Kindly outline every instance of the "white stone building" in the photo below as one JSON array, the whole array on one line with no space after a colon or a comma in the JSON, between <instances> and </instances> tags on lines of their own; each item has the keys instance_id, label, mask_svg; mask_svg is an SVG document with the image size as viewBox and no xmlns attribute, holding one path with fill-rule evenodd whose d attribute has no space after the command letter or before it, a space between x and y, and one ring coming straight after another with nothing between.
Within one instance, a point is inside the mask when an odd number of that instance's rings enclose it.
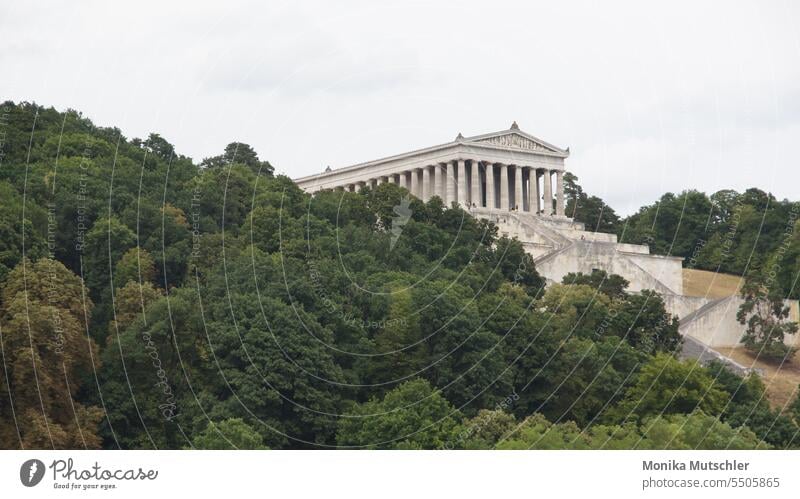
<instances>
[{"instance_id":1,"label":"white stone building","mask_svg":"<svg viewBox=\"0 0 800 499\"><path fill-rule=\"evenodd\" d=\"M562 149L526 133L513 123L510 129L471 137L458 136L451 142L295 179L300 188L311 193L326 189L355 190L388 182L400 185L424 201L438 195L448 206L456 201L474 216L494 221L504 235L517 238L534 258L538 272L551 282L560 282L568 272L591 273L595 268L620 275L630 282L629 290L634 292L649 288L662 294L669 311L681 319L681 332L696 350L703 351L706 358L717 354L707 348L737 346L745 329L735 319L739 301L737 296L722 298L683 295L682 257L651 255L648 246L618 243L616 235L586 231L583 225L565 216L563 176L569 149Z\"/></svg>"}]
</instances>

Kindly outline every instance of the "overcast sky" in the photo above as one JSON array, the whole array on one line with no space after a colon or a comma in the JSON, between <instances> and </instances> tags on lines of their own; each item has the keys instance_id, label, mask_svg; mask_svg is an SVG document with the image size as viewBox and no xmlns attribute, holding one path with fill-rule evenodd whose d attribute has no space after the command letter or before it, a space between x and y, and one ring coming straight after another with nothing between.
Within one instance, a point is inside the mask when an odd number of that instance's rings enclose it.
<instances>
[{"instance_id":1,"label":"overcast sky","mask_svg":"<svg viewBox=\"0 0 800 499\"><path fill-rule=\"evenodd\" d=\"M142 2L23 2L0 2L0 98L80 110L98 125L119 126L129 138L157 132L197 161L220 152L232 140L249 143L279 171L295 177L453 140L457 133L471 135L506 129L515 119L523 130L573 152L566 164L588 192L598 195L625 214L671 190L761 187L782 198L800 199L800 5L797 1L714 3L669 1L658 7L639 2L510 2L420 2L357 1L223 2L218 7Z\"/></svg>"}]
</instances>

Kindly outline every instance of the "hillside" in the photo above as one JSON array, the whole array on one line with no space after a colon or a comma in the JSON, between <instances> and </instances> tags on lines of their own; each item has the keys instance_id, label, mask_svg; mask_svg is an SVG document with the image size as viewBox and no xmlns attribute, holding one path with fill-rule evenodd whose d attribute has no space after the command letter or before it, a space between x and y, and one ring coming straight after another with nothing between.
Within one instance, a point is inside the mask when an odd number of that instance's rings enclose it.
<instances>
[{"instance_id":1,"label":"hillside","mask_svg":"<svg viewBox=\"0 0 800 499\"><path fill-rule=\"evenodd\" d=\"M756 369L760 372L765 386L768 399L773 406L782 412L790 410L790 405L797 397L800 380L800 354L796 354L791 360L784 363L767 362L758 358L743 348L726 348L720 349L720 353L733 359L745 367Z\"/></svg>"},{"instance_id":2,"label":"hillside","mask_svg":"<svg viewBox=\"0 0 800 499\"><path fill-rule=\"evenodd\" d=\"M716 366L702 367L675 358L682 339L659 294L628 294L624 279L576 275L572 283L547 286L520 242L499 236L497 227L435 197L425 204L390 182L356 192L304 193L247 144L233 141L217 156L197 161L179 153L167 139L153 132L145 139L125 137L120 129L99 127L77 112L7 102L6 138L0 173L0 329L4 369L0 371L0 448L104 448L108 449L259 448L491 449L496 448L798 448L800 406L779 415L763 400L764 388L757 379L743 379ZM690 285L716 293L724 292L724 284L690 274ZM583 210L603 205L587 194Z\"/></svg>"},{"instance_id":3,"label":"hillside","mask_svg":"<svg viewBox=\"0 0 800 499\"><path fill-rule=\"evenodd\" d=\"M731 296L737 293L742 283L742 278L734 275L727 274L695 269L688 269L684 268L682 272L683 276L683 294L689 296L713 298L722 298Z\"/></svg>"}]
</instances>

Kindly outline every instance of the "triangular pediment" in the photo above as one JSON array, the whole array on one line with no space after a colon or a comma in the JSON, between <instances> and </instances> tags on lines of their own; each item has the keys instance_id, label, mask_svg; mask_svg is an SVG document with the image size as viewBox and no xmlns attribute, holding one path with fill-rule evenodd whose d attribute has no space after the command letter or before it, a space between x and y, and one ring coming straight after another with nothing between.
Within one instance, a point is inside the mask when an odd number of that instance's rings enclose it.
<instances>
[{"instance_id":1,"label":"triangular pediment","mask_svg":"<svg viewBox=\"0 0 800 499\"><path fill-rule=\"evenodd\" d=\"M564 152L559 149L536 139L524 133L513 130L505 132L472 138L472 140L468 139L464 142L479 144L485 144L498 147L515 149L538 152L560 153Z\"/></svg>"}]
</instances>

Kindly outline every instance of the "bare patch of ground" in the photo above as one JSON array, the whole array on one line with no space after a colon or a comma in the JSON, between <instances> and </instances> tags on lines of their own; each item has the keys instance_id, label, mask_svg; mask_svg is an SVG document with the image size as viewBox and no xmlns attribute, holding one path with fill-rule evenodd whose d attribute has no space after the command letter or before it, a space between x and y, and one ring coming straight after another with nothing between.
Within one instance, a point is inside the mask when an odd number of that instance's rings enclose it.
<instances>
[{"instance_id":1,"label":"bare patch of ground","mask_svg":"<svg viewBox=\"0 0 800 499\"><path fill-rule=\"evenodd\" d=\"M694 269L682 269L683 291L683 295L713 298L722 298L731 296L737 293L742 282L742 278L734 275Z\"/></svg>"},{"instance_id":2,"label":"bare patch of ground","mask_svg":"<svg viewBox=\"0 0 800 499\"><path fill-rule=\"evenodd\" d=\"M760 369L762 373L762 379L766 387L767 396L772 406L777 409L782 410L797 396L798 384L800 384L800 351L792 359L782 363L766 362L757 358L743 347L734 348L717 348L719 352L745 366Z\"/></svg>"}]
</instances>

